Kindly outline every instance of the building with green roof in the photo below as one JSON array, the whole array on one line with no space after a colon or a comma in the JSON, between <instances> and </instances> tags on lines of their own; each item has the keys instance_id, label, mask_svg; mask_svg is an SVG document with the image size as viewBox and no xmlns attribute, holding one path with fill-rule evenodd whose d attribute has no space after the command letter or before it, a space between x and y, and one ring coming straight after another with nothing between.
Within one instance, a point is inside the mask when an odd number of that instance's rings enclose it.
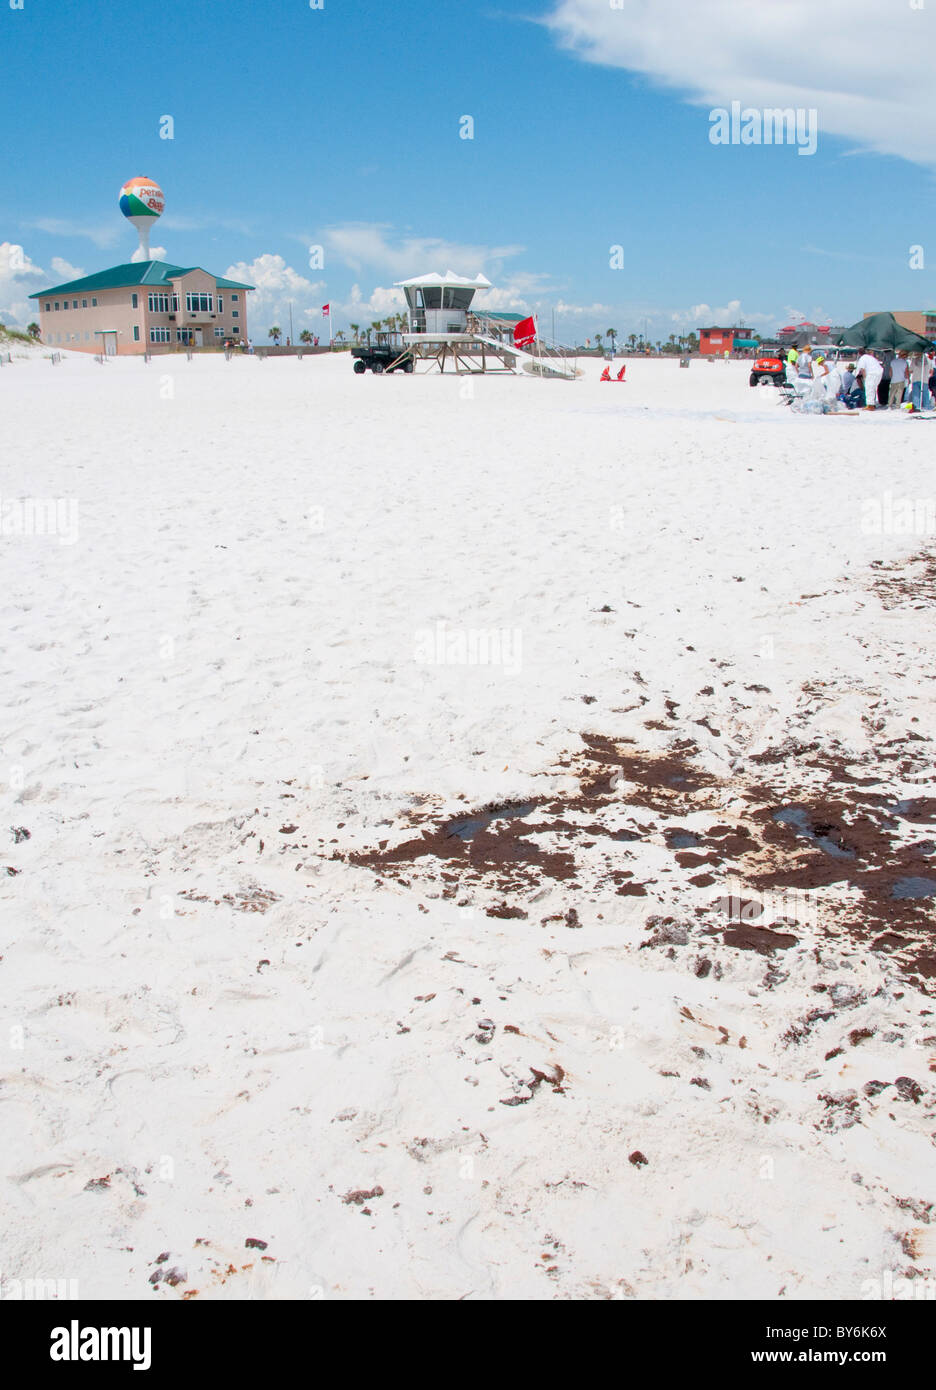
<instances>
[{"instance_id":1,"label":"building with green roof","mask_svg":"<svg viewBox=\"0 0 936 1390\"><path fill-rule=\"evenodd\" d=\"M202 348L248 342L247 296L255 287L209 273L201 267L182 267L156 260L125 263L30 295L39 305L42 341L57 348L111 355L166 353L191 347Z\"/></svg>"}]
</instances>

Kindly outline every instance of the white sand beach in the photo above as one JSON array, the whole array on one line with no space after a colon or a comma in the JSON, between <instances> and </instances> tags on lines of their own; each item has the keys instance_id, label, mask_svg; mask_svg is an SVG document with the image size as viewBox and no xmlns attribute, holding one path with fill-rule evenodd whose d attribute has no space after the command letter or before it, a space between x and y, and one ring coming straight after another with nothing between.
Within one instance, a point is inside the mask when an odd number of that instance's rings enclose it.
<instances>
[{"instance_id":1,"label":"white sand beach","mask_svg":"<svg viewBox=\"0 0 936 1390\"><path fill-rule=\"evenodd\" d=\"M80 1298L871 1299L886 1277L909 1291L936 1275L930 1191L936 1112L934 734L933 423L897 413L794 417L768 388L750 389L745 363L629 361L626 385L599 383L597 361L580 381L353 374L348 356L272 360L47 358L38 352L0 368L0 606L2 1158L0 1297L21 1280L75 1280Z\"/></svg>"}]
</instances>

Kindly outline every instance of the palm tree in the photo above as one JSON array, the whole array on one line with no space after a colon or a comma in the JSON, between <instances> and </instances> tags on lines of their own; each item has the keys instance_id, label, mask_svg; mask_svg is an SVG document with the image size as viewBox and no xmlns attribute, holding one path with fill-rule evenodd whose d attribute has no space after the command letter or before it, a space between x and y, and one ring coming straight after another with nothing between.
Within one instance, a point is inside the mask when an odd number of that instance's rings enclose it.
<instances>
[{"instance_id":1,"label":"palm tree","mask_svg":"<svg viewBox=\"0 0 936 1390\"><path fill-rule=\"evenodd\" d=\"M595 335L595 339L596 345L599 351L601 351L602 340L603 334L596 332Z\"/></svg>"},{"instance_id":2,"label":"palm tree","mask_svg":"<svg viewBox=\"0 0 936 1390\"><path fill-rule=\"evenodd\" d=\"M345 338L345 334L343 330L337 330L334 335L335 341L343 346Z\"/></svg>"},{"instance_id":3,"label":"palm tree","mask_svg":"<svg viewBox=\"0 0 936 1390\"><path fill-rule=\"evenodd\" d=\"M614 354L615 345L617 334L617 330L613 328L609 328L607 331L607 335L611 342L611 347L612 357Z\"/></svg>"},{"instance_id":4,"label":"palm tree","mask_svg":"<svg viewBox=\"0 0 936 1390\"><path fill-rule=\"evenodd\" d=\"M359 341L360 329L360 325L355 323L350 323L350 328L355 342Z\"/></svg>"},{"instance_id":5,"label":"palm tree","mask_svg":"<svg viewBox=\"0 0 936 1390\"><path fill-rule=\"evenodd\" d=\"M299 336L299 341L304 344L311 344L313 340L313 334L308 330L303 330Z\"/></svg>"},{"instance_id":6,"label":"palm tree","mask_svg":"<svg viewBox=\"0 0 936 1390\"><path fill-rule=\"evenodd\" d=\"M637 341L637 335L632 332L627 336L627 341L632 351L636 347Z\"/></svg>"},{"instance_id":7,"label":"palm tree","mask_svg":"<svg viewBox=\"0 0 936 1390\"><path fill-rule=\"evenodd\" d=\"M274 345L278 345L279 339L282 335L282 329L278 326L274 326L269 329L268 336L274 340Z\"/></svg>"},{"instance_id":8,"label":"palm tree","mask_svg":"<svg viewBox=\"0 0 936 1390\"><path fill-rule=\"evenodd\" d=\"M40 328L39 324L35 322L31 322L27 327L26 331L33 339L38 339L40 335Z\"/></svg>"}]
</instances>

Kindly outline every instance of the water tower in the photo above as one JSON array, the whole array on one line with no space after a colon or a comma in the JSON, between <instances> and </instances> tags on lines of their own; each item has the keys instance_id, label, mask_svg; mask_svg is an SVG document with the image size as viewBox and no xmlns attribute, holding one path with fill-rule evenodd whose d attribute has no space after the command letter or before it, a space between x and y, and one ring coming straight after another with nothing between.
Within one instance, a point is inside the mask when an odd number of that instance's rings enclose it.
<instances>
[{"instance_id":1,"label":"water tower","mask_svg":"<svg viewBox=\"0 0 936 1390\"><path fill-rule=\"evenodd\" d=\"M120 210L130 223L137 229L139 237L139 248L133 260L151 260L149 242L151 229L164 210L165 200L162 190L152 179L144 176L137 176L127 181L120 190L119 201Z\"/></svg>"}]
</instances>

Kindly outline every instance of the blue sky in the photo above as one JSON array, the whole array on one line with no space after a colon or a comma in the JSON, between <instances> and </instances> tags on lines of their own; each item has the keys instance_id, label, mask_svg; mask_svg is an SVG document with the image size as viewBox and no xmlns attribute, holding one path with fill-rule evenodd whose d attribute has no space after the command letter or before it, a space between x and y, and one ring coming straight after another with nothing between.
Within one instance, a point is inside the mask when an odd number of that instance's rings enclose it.
<instances>
[{"instance_id":1,"label":"blue sky","mask_svg":"<svg viewBox=\"0 0 936 1390\"><path fill-rule=\"evenodd\" d=\"M707 322L747 321L762 332L799 316L849 324L867 309L929 307L936 299L929 269L909 269L909 247L926 244L934 204L930 158L936 158L927 55L936 50L933 11L871 0L791 0L760 6L739 0L592 0L327 0L316 10L305 0L164 0L156 7L111 0L66 5L26 0L19 11L0 0L3 140L0 168L0 318L23 321L30 291L131 258L137 239L116 208L119 186L133 174L151 175L166 191L166 213L152 235L170 261L237 273L259 284L250 330L258 339L294 305L295 326L323 330L319 306L335 305L335 327L380 317L393 308L392 281L429 269L489 275L500 307L538 310L547 327L558 306L561 338L579 340L609 326L659 337ZM709 140L711 106L788 104L819 111L819 148L810 158L787 146L714 146ZM609 268L610 246L624 246L623 269ZM324 268L309 267L310 245L324 247ZM160 139L160 117L173 116L174 140ZM474 120L474 139L460 139L460 117Z\"/></svg>"}]
</instances>

